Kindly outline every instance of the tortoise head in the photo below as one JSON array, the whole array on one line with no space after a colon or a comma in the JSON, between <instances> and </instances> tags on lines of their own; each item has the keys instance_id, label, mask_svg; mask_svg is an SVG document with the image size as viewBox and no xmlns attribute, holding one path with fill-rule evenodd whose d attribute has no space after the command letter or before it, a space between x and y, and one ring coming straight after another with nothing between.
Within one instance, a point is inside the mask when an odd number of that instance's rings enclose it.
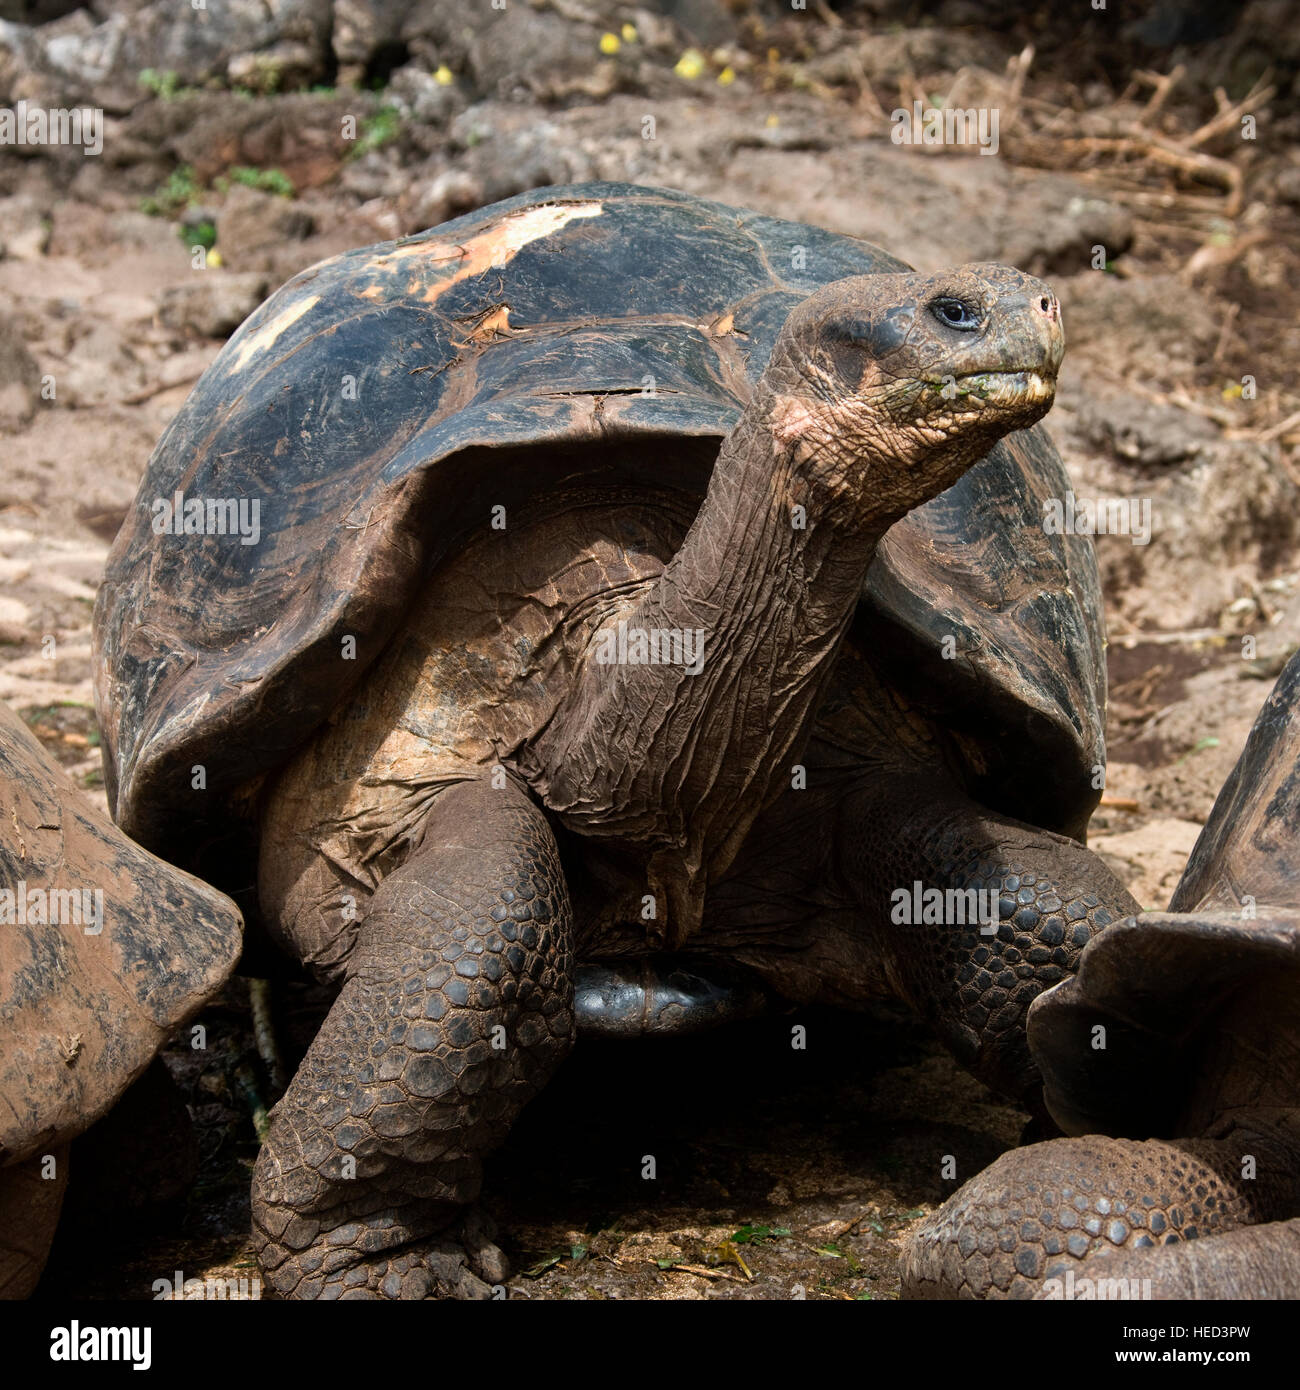
<instances>
[{"instance_id":1,"label":"tortoise head","mask_svg":"<svg viewBox=\"0 0 1300 1390\"><path fill-rule=\"evenodd\" d=\"M849 278L821 288L791 311L775 346L767 377L775 398L769 418L774 437L805 459L815 478L834 495L892 520L947 488L1006 433L1035 424L1051 407L1064 346L1059 302L1049 286L1008 266L967 265L929 276L912 273Z\"/></svg>"}]
</instances>

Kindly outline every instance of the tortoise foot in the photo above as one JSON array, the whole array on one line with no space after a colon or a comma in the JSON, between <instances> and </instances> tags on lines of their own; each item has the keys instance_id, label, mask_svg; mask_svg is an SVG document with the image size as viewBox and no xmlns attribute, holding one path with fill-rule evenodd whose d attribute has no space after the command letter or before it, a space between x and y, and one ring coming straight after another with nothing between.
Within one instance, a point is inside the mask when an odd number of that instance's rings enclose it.
<instances>
[{"instance_id":1,"label":"tortoise foot","mask_svg":"<svg viewBox=\"0 0 1300 1390\"><path fill-rule=\"evenodd\" d=\"M263 1250L262 1263L270 1284L282 1298L320 1300L442 1300L480 1301L503 1297L510 1266L492 1239L493 1229L477 1208L469 1208L441 1233L392 1248L374 1249L391 1241L392 1213L381 1214L370 1221L349 1222L330 1231L305 1251L293 1252L280 1247L284 1257L275 1265L270 1250Z\"/></svg>"}]
</instances>

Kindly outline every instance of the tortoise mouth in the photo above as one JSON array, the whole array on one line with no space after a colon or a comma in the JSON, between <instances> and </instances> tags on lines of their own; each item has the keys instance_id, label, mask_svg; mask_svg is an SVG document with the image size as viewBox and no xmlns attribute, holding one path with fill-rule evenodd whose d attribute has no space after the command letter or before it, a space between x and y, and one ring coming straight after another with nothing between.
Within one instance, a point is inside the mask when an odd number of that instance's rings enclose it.
<instances>
[{"instance_id":1,"label":"tortoise mouth","mask_svg":"<svg viewBox=\"0 0 1300 1390\"><path fill-rule=\"evenodd\" d=\"M960 395L973 396L997 406L1036 404L1051 401L1054 397L1056 382L1055 373L1038 368L1013 370L984 371L966 374L955 378Z\"/></svg>"}]
</instances>

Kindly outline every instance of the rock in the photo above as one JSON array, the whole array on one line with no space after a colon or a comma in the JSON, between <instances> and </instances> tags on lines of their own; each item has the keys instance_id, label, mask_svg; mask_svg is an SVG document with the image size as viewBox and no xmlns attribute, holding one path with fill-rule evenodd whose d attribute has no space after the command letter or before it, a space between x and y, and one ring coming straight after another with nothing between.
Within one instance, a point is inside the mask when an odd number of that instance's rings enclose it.
<instances>
[{"instance_id":1,"label":"rock","mask_svg":"<svg viewBox=\"0 0 1300 1390\"><path fill-rule=\"evenodd\" d=\"M701 44L716 46L734 41L737 37L736 7L729 7L720 0L656 0L654 8L673 21L687 34Z\"/></svg>"},{"instance_id":2,"label":"rock","mask_svg":"<svg viewBox=\"0 0 1300 1390\"><path fill-rule=\"evenodd\" d=\"M482 206L486 200L479 179L463 167L443 170L431 180L419 182L409 188L400 201L399 212L403 233L409 235L437 226L463 212Z\"/></svg>"},{"instance_id":3,"label":"rock","mask_svg":"<svg viewBox=\"0 0 1300 1390\"><path fill-rule=\"evenodd\" d=\"M829 51L810 60L804 67L808 75L829 85L856 85L864 74L869 82L896 92L901 81L941 73L953 73L962 67L1002 66L994 45L975 34L946 28L933 27L902 30L894 33L876 33L855 43L834 35Z\"/></svg>"},{"instance_id":4,"label":"rock","mask_svg":"<svg viewBox=\"0 0 1300 1390\"><path fill-rule=\"evenodd\" d=\"M348 148L340 136L342 119L347 115L362 123L377 103L373 95L357 93L292 93L267 101L248 101L227 93L206 93L181 102L144 104L128 122L133 136L162 143L179 162L192 166L196 181L206 185L235 165L278 170L286 175L298 193L333 182Z\"/></svg>"},{"instance_id":5,"label":"rock","mask_svg":"<svg viewBox=\"0 0 1300 1390\"><path fill-rule=\"evenodd\" d=\"M17 260L39 260L47 252L52 226L48 206L32 197L20 194L0 201L0 258L6 257Z\"/></svg>"},{"instance_id":6,"label":"rock","mask_svg":"<svg viewBox=\"0 0 1300 1390\"><path fill-rule=\"evenodd\" d=\"M449 144L465 152L456 165L478 185L481 203L491 203L528 189L549 184L564 184L602 177L591 157L573 137L572 132L551 121L541 120L509 103L483 103L465 111L452 122Z\"/></svg>"},{"instance_id":7,"label":"rock","mask_svg":"<svg viewBox=\"0 0 1300 1390\"><path fill-rule=\"evenodd\" d=\"M1291 563L1300 539L1300 490L1282 465L1277 443L1203 439L1190 457L1155 471L1092 455L1082 435L1066 436L1076 499L1127 502L1129 534L1103 534L1096 537L1096 551L1108 608L1131 630L1176 630L1219 626L1220 616L1239 596L1256 591L1260 577Z\"/></svg>"},{"instance_id":8,"label":"rock","mask_svg":"<svg viewBox=\"0 0 1300 1390\"><path fill-rule=\"evenodd\" d=\"M384 150L372 150L344 165L338 183L340 189L365 201L399 196L408 185L409 177Z\"/></svg>"},{"instance_id":9,"label":"rock","mask_svg":"<svg viewBox=\"0 0 1300 1390\"><path fill-rule=\"evenodd\" d=\"M230 81L232 70L264 91L286 81L302 82L325 75L329 41L331 0L227 0L199 8L169 0L132 4L127 3L98 23L84 10L38 29L5 25L17 35L0 34L0 46L22 43L24 64L57 78L66 103L109 95L127 107L141 97L138 78L147 69L179 85L200 85L212 77Z\"/></svg>"},{"instance_id":10,"label":"rock","mask_svg":"<svg viewBox=\"0 0 1300 1390\"><path fill-rule=\"evenodd\" d=\"M1111 261L1131 248L1133 237L1133 218L1127 210L1105 200L1073 197L1062 212L1053 217L1029 220L1012 228L1004 245L1003 259L1035 276L1070 275L1089 269L1097 246L1104 247L1105 261Z\"/></svg>"},{"instance_id":11,"label":"rock","mask_svg":"<svg viewBox=\"0 0 1300 1390\"><path fill-rule=\"evenodd\" d=\"M334 55L340 66L364 69L381 50L401 43L404 39L408 21L417 17L418 0L335 0L331 42ZM439 8L437 0L426 9L435 11Z\"/></svg>"},{"instance_id":12,"label":"rock","mask_svg":"<svg viewBox=\"0 0 1300 1390\"><path fill-rule=\"evenodd\" d=\"M312 44L301 42L284 42L256 52L240 54L230 59L226 67L226 76L231 85L244 87L256 92L267 94L303 85L321 70L321 55L318 48Z\"/></svg>"},{"instance_id":13,"label":"rock","mask_svg":"<svg viewBox=\"0 0 1300 1390\"><path fill-rule=\"evenodd\" d=\"M1095 386L1080 403L1077 423L1081 434L1091 445L1144 468L1162 468L1194 458L1208 445L1218 440L1220 432L1209 420L1172 406L1166 406L1142 399L1122 390L1104 390Z\"/></svg>"},{"instance_id":14,"label":"rock","mask_svg":"<svg viewBox=\"0 0 1300 1390\"><path fill-rule=\"evenodd\" d=\"M1101 271L1087 271L1056 282L1071 353L1090 343L1104 345L1111 374L1119 377L1131 369L1140 379L1151 381L1156 363L1162 380L1198 372L1216 345L1222 326L1222 313L1213 300L1171 275L1159 274L1126 279Z\"/></svg>"},{"instance_id":15,"label":"rock","mask_svg":"<svg viewBox=\"0 0 1300 1390\"><path fill-rule=\"evenodd\" d=\"M13 319L0 313L0 430L14 431L21 428L34 415L39 396L40 369L28 350Z\"/></svg>"},{"instance_id":16,"label":"rock","mask_svg":"<svg viewBox=\"0 0 1300 1390\"><path fill-rule=\"evenodd\" d=\"M652 46L640 38L624 45L613 62L599 51L602 33L618 31L629 20L659 40L666 30L678 35L673 47L679 53L690 38L683 25L615 0L576 0L542 9L519 0L497 10L486 2L467 5L461 0L336 0L332 43L341 79L358 83L377 68L380 74L393 53L427 71L445 63L475 96L509 99L521 94L549 100L577 94L597 98L621 87L644 89L644 61ZM692 11L698 27L722 41L735 39L737 28L721 0L660 0L658 7Z\"/></svg>"},{"instance_id":17,"label":"rock","mask_svg":"<svg viewBox=\"0 0 1300 1390\"><path fill-rule=\"evenodd\" d=\"M542 99L554 98L582 89L583 80L596 79L596 88L584 90L586 95L601 97L614 89L613 64L602 64L599 45L602 29L596 25L567 21L556 13L534 11L519 7L498 12L485 7L485 21L476 27L466 44L466 63L478 95L510 99L522 94ZM527 65L519 62L519 53L529 54Z\"/></svg>"},{"instance_id":18,"label":"rock","mask_svg":"<svg viewBox=\"0 0 1300 1390\"><path fill-rule=\"evenodd\" d=\"M236 184L230 190L216 218L218 245L223 261L233 270L267 268L256 264L257 253L280 246L287 241L301 240L312 233L315 223L311 214L288 198Z\"/></svg>"},{"instance_id":19,"label":"rock","mask_svg":"<svg viewBox=\"0 0 1300 1390\"><path fill-rule=\"evenodd\" d=\"M62 360L54 374L55 402L60 407L83 408L110 404L130 397L146 384L146 368L130 350L121 325L96 316L82 314L68 324L69 339Z\"/></svg>"},{"instance_id":20,"label":"rock","mask_svg":"<svg viewBox=\"0 0 1300 1390\"><path fill-rule=\"evenodd\" d=\"M465 104L455 84L443 85L428 70L414 64L407 64L392 74L386 95L395 101L408 117L424 125L442 126Z\"/></svg>"},{"instance_id":21,"label":"rock","mask_svg":"<svg viewBox=\"0 0 1300 1390\"><path fill-rule=\"evenodd\" d=\"M230 273L214 270L196 272L193 281L164 290L159 309L159 317L166 326L201 337L226 337L235 330L260 304L268 289L269 277L263 272Z\"/></svg>"}]
</instances>

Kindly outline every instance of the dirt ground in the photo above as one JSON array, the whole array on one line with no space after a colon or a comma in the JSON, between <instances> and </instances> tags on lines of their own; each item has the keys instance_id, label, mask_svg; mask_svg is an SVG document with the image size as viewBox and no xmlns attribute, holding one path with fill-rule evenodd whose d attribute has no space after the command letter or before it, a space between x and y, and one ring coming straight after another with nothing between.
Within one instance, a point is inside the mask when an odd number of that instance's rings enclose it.
<instances>
[{"instance_id":1,"label":"dirt ground","mask_svg":"<svg viewBox=\"0 0 1300 1390\"><path fill-rule=\"evenodd\" d=\"M1300 208L1299 41L1266 3L1242 6L1210 40L1152 43L1116 26L1079 31L1037 12L986 25L977 6L813 5L703 46L696 76L680 73L680 29L633 74L605 74L603 49L551 91L443 81L413 48L364 73L367 85L266 93L154 83L114 113L104 158L0 152L0 693L96 802L104 804L91 686L90 613L102 564L158 435L231 329L283 278L341 249L409 233L467 208L544 182L607 177L665 185L870 239L926 270L968 260L1005 260L1052 279L1062 299L1069 352L1057 404L1047 421L1080 496L1148 499L1151 538L1098 537L1111 639L1108 786L1090 838L1145 906L1161 908L1283 659L1300 644ZM965 1076L903 1010L885 1004L869 1016L779 1015L718 1035L666 1045L583 1046L490 1165L487 1202L515 1268L514 1296L537 1298L897 1298L899 1245L908 1228L955 1189L939 1162L952 1154L960 1183L1019 1139L1026 1117ZM201 1176L191 1195L150 1216L64 1231L40 1294L148 1298L154 1279L252 1273L246 1188L257 1146L250 1113L270 1095L253 1043L246 987L237 980L205 1015L210 1045L201 1058L177 1046L166 1057L199 1129ZM998 156L891 143L888 112L917 94L957 105L997 104L1005 116ZM290 1064L306 1045L324 999L292 981L275 988L276 1017ZM363 145L339 143L340 114L360 115ZM789 1046L794 1023L808 1026L807 1050Z\"/></svg>"}]
</instances>

